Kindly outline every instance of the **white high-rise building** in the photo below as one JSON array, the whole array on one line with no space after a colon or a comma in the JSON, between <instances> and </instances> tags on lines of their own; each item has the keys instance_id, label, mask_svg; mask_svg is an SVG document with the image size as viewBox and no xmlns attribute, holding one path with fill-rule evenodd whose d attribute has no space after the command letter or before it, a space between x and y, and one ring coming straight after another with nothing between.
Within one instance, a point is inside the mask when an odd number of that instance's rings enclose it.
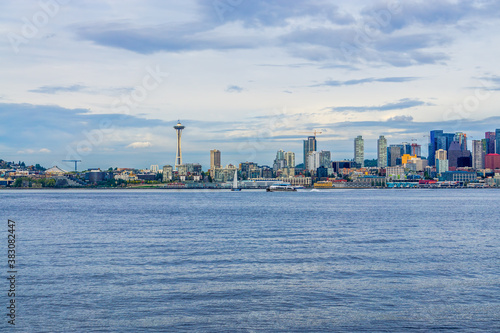
<instances>
[{"instance_id":1,"label":"white high-rise building","mask_svg":"<svg viewBox=\"0 0 500 333\"><path fill-rule=\"evenodd\" d=\"M295 153L291 152L286 152L284 155L287 165L288 168L295 168Z\"/></svg>"},{"instance_id":2,"label":"white high-rise building","mask_svg":"<svg viewBox=\"0 0 500 333\"><path fill-rule=\"evenodd\" d=\"M383 168L387 167L387 139L383 136L381 135L378 140L377 143L377 165L379 168Z\"/></svg>"},{"instance_id":3,"label":"white high-rise building","mask_svg":"<svg viewBox=\"0 0 500 333\"><path fill-rule=\"evenodd\" d=\"M485 153L484 155L483 145L481 140L473 140L472 143L472 167L475 169L479 170L484 168L484 161Z\"/></svg>"},{"instance_id":4,"label":"white high-rise building","mask_svg":"<svg viewBox=\"0 0 500 333\"><path fill-rule=\"evenodd\" d=\"M354 139L354 160L360 167L364 167L364 141L361 135Z\"/></svg>"},{"instance_id":5,"label":"white high-rise building","mask_svg":"<svg viewBox=\"0 0 500 333\"><path fill-rule=\"evenodd\" d=\"M310 151L307 156L307 160L308 170L311 171L316 171L316 169L320 167L320 152L314 151Z\"/></svg>"}]
</instances>

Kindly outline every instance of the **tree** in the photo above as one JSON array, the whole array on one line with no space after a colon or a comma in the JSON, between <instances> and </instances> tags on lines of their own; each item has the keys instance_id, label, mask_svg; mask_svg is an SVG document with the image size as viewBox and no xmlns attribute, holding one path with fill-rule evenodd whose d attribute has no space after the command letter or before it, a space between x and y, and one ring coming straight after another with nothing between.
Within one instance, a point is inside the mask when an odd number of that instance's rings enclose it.
<instances>
[{"instance_id":1,"label":"tree","mask_svg":"<svg viewBox=\"0 0 500 333\"><path fill-rule=\"evenodd\" d=\"M39 164L36 164L35 166L35 170L41 171L45 171L46 169Z\"/></svg>"},{"instance_id":2,"label":"tree","mask_svg":"<svg viewBox=\"0 0 500 333\"><path fill-rule=\"evenodd\" d=\"M22 187L23 180L26 180L26 178L17 178L14 182L12 186L15 187Z\"/></svg>"},{"instance_id":3,"label":"tree","mask_svg":"<svg viewBox=\"0 0 500 333\"><path fill-rule=\"evenodd\" d=\"M41 184L44 185L46 187L55 187L56 183L55 179L51 178L47 179L45 179L45 182Z\"/></svg>"}]
</instances>

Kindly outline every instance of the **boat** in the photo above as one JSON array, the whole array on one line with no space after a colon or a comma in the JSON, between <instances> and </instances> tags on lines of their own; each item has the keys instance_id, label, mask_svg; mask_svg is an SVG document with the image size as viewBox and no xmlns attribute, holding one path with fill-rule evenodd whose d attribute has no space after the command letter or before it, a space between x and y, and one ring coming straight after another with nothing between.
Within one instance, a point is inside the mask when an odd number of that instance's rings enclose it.
<instances>
[{"instance_id":1,"label":"boat","mask_svg":"<svg viewBox=\"0 0 500 333\"><path fill-rule=\"evenodd\" d=\"M269 186L266 190L268 192L289 191L297 191L295 187L291 186L291 184L287 183L276 183L274 184Z\"/></svg>"},{"instance_id":2,"label":"boat","mask_svg":"<svg viewBox=\"0 0 500 333\"><path fill-rule=\"evenodd\" d=\"M237 170L235 170L235 173L233 179L233 184L231 190L232 191L241 191L240 187L239 189L238 187L238 183Z\"/></svg>"}]
</instances>

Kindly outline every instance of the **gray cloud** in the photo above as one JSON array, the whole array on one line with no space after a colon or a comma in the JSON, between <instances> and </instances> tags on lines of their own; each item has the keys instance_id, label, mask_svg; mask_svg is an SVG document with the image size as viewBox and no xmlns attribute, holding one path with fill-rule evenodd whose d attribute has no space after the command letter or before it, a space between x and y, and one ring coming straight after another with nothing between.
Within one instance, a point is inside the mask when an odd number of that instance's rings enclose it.
<instances>
[{"instance_id":1,"label":"gray cloud","mask_svg":"<svg viewBox=\"0 0 500 333\"><path fill-rule=\"evenodd\" d=\"M392 117L387 120L389 122L409 122L413 121L413 117L411 116L403 115L399 115L401 116L396 116Z\"/></svg>"},{"instance_id":2,"label":"gray cloud","mask_svg":"<svg viewBox=\"0 0 500 333\"><path fill-rule=\"evenodd\" d=\"M291 19L298 18L310 17L320 21L325 21L339 25L345 25L354 22L354 18L349 13L341 12L339 7L327 0L307 1L297 1L291 2L287 0L277 0L271 1L261 0L211 1L198 0L200 10L208 20L216 24L222 24L228 22L243 22L245 26L252 27L286 26Z\"/></svg>"},{"instance_id":3,"label":"gray cloud","mask_svg":"<svg viewBox=\"0 0 500 333\"><path fill-rule=\"evenodd\" d=\"M225 91L231 93L235 93L233 92L239 93L243 91L244 90L243 88L236 85L231 85L227 87Z\"/></svg>"},{"instance_id":4,"label":"gray cloud","mask_svg":"<svg viewBox=\"0 0 500 333\"><path fill-rule=\"evenodd\" d=\"M312 87L325 86L342 86L357 85L366 83L381 82L387 82L396 83L413 81L419 79L416 77L387 77L385 78L368 78L353 80L341 81L331 80L327 80L320 84L312 85Z\"/></svg>"},{"instance_id":5,"label":"gray cloud","mask_svg":"<svg viewBox=\"0 0 500 333\"><path fill-rule=\"evenodd\" d=\"M476 2L464 0L455 1L443 0L429 1L398 1L396 10L392 10L388 21L380 14L387 13L388 6L386 1L378 1L367 6L361 11L363 21L368 22L381 22L386 23L380 25L380 29L388 33L413 25L430 26L456 25L459 22L466 19L480 19L486 17L497 17L500 10L499 2L493 1L476 1Z\"/></svg>"},{"instance_id":6,"label":"gray cloud","mask_svg":"<svg viewBox=\"0 0 500 333\"><path fill-rule=\"evenodd\" d=\"M399 67L423 64L436 64L449 60L449 56L444 51L436 50L454 42L454 33L440 27L447 25L454 27L463 20L494 16L500 12L499 5L492 1L485 1L473 3L462 0L457 3L441 0L431 2L401 2L399 8L391 13L385 20L381 19L380 13L387 10L387 3L379 1L362 9L356 19L349 13L343 12L329 1L321 0L312 2L266 1L262 0L246 1L201 1L197 2L198 20L181 24L154 24L138 26L126 21L110 21L87 23L73 29L80 39L89 40L97 44L144 54L160 52L179 52L213 50L254 49L269 46L282 48L292 56L314 62L326 63L330 66L344 66L363 63L382 64ZM226 29L229 24L242 26L242 31L236 34L234 28ZM316 24L294 24L298 21L310 21ZM416 24L419 28L420 33L410 33ZM367 24L374 31L370 34L365 33Z\"/></svg>"},{"instance_id":7,"label":"gray cloud","mask_svg":"<svg viewBox=\"0 0 500 333\"><path fill-rule=\"evenodd\" d=\"M402 99L397 102L393 103L388 103L383 105L377 106L352 106L336 107L328 108L333 112L361 112L380 111L384 111L399 110L411 108L419 106L427 104L419 100L414 100L406 98L407 99Z\"/></svg>"},{"instance_id":8,"label":"gray cloud","mask_svg":"<svg viewBox=\"0 0 500 333\"><path fill-rule=\"evenodd\" d=\"M220 50L254 48L259 46L259 42L255 38L231 37L218 35L212 31L212 27L207 24L203 23L184 24L175 26L165 25L158 25L146 27L137 27L128 23L112 23L85 25L77 28L76 32L79 38L92 41L97 44L112 47L119 48L142 54L149 54L162 51L171 52L198 51L212 49Z\"/></svg>"},{"instance_id":9,"label":"gray cloud","mask_svg":"<svg viewBox=\"0 0 500 333\"><path fill-rule=\"evenodd\" d=\"M31 90L28 91L31 92L38 93L51 94L55 94L61 92L77 92L88 89L88 87L81 85L75 84L77 85L65 86L44 86Z\"/></svg>"}]
</instances>

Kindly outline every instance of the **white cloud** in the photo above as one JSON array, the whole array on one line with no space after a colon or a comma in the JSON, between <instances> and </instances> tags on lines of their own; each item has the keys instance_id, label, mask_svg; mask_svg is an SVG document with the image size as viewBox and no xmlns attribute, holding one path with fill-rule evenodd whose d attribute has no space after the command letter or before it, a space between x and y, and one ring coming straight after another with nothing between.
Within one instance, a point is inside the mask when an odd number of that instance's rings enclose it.
<instances>
[{"instance_id":1,"label":"white cloud","mask_svg":"<svg viewBox=\"0 0 500 333\"><path fill-rule=\"evenodd\" d=\"M134 142L126 146L126 148L131 148L135 149L142 148L147 148L152 146L153 145L149 142Z\"/></svg>"},{"instance_id":2,"label":"white cloud","mask_svg":"<svg viewBox=\"0 0 500 333\"><path fill-rule=\"evenodd\" d=\"M17 154L29 154L42 153L47 154L52 152L51 150L46 148L43 148L38 150L32 149L26 149L17 151Z\"/></svg>"}]
</instances>

